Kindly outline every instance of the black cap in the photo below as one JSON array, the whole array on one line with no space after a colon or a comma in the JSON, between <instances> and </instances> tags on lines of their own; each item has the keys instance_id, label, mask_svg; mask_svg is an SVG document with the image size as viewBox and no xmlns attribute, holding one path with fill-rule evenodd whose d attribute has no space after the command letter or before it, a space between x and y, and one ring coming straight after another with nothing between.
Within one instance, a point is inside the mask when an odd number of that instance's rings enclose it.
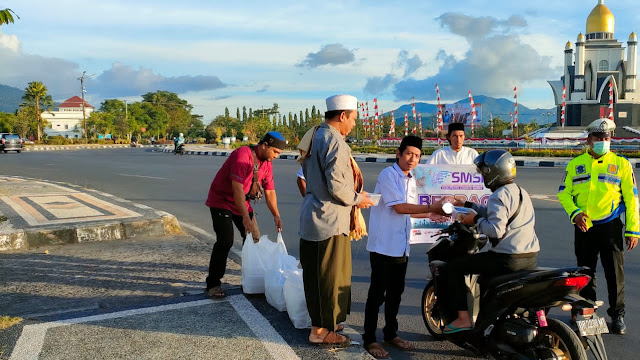
<instances>
[{"instance_id":1,"label":"black cap","mask_svg":"<svg viewBox=\"0 0 640 360\"><path fill-rule=\"evenodd\" d=\"M448 128L448 134L451 134L451 132L461 130L461 131L465 131L465 127L463 123L457 122L453 122L455 123L449 123Z\"/></svg>"},{"instance_id":2,"label":"black cap","mask_svg":"<svg viewBox=\"0 0 640 360\"><path fill-rule=\"evenodd\" d=\"M415 147L422 151L422 140L421 138L416 136L411 135L403 138L399 147L403 149L409 146Z\"/></svg>"},{"instance_id":3,"label":"black cap","mask_svg":"<svg viewBox=\"0 0 640 360\"><path fill-rule=\"evenodd\" d=\"M269 146L275 147L280 149L283 150L286 148L287 143L286 139L282 136L280 132L275 131L271 131L266 134L262 140L261 143L265 143Z\"/></svg>"}]
</instances>

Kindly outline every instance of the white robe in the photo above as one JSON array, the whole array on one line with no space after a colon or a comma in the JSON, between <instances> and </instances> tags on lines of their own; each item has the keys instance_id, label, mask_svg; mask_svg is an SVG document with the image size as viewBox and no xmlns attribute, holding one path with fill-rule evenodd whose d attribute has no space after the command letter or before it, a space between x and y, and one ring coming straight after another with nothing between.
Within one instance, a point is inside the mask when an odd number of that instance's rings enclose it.
<instances>
[{"instance_id":1,"label":"white robe","mask_svg":"<svg viewBox=\"0 0 640 360\"><path fill-rule=\"evenodd\" d=\"M477 151L469 147L463 146L459 152L455 151L449 146L436 150L429 158L426 163L429 164L466 164L473 165L473 161L478 155Z\"/></svg>"}]
</instances>

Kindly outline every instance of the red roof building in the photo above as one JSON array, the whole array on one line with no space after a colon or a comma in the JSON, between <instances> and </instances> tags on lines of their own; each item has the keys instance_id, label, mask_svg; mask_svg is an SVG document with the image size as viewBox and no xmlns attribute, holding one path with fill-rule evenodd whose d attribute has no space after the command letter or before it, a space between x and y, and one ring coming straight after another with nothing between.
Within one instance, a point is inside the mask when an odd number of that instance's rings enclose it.
<instances>
[{"instance_id":1,"label":"red roof building","mask_svg":"<svg viewBox=\"0 0 640 360\"><path fill-rule=\"evenodd\" d=\"M82 99L78 96L74 96L70 98L69 98L59 105L58 104L58 108L62 109L63 108L82 108ZM88 102L84 101L85 110L87 108L94 108Z\"/></svg>"}]
</instances>

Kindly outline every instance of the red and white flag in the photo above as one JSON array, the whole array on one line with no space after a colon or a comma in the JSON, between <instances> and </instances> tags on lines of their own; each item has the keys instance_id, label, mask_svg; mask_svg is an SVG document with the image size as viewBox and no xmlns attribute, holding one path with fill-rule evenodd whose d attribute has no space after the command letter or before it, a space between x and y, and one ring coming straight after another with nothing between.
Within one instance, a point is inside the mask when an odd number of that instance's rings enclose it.
<instances>
[{"instance_id":1,"label":"red and white flag","mask_svg":"<svg viewBox=\"0 0 640 360\"><path fill-rule=\"evenodd\" d=\"M403 135L408 136L408 131L409 127L408 120L408 114L409 113L405 112L405 120L404 118L405 126L405 134Z\"/></svg>"},{"instance_id":2,"label":"red and white flag","mask_svg":"<svg viewBox=\"0 0 640 360\"><path fill-rule=\"evenodd\" d=\"M422 137L423 133L422 121L421 117L421 113L419 112L418 112L418 122L419 132L419 136Z\"/></svg>"},{"instance_id":3,"label":"red and white flag","mask_svg":"<svg viewBox=\"0 0 640 360\"><path fill-rule=\"evenodd\" d=\"M370 127L369 119L369 115L368 102L365 102L366 109L365 120L365 134L369 131ZM366 138L366 135L365 136Z\"/></svg>"},{"instance_id":4,"label":"red and white flag","mask_svg":"<svg viewBox=\"0 0 640 360\"><path fill-rule=\"evenodd\" d=\"M613 99L613 83L611 80L609 83L609 101L608 114L608 118L613 121L614 121Z\"/></svg>"},{"instance_id":5,"label":"red and white flag","mask_svg":"<svg viewBox=\"0 0 640 360\"><path fill-rule=\"evenodd\" d=\"M514 108L514 125L517 129L518 125L518 111L517 92L517 87L514 87L513 92L514 90L514 97L515 101Z\"/></svg>"},{"instance_id":6,"label":"red and white flag","mask_svg":"<svg viewBox=\"0 0 640 360\"><path fill-rule=\"evenodd\" d=\"M436 83L435 87L437 95L437 103L438 111L436 125L437 130L439 131L443 129L443 114L441 104L441 100L440 96L439 87L437 83Z\"/></svg>"},{"instance_id":7,"label":"red and white flag","mask_svg":"<svg viewBox=\"0 0 640 360\"><path fill-rule=\"evenodd\" d=\"M493 116L491 112L490 114L490 122L492 137L493 135L494 130L493 123Z\"/></svg>"},{"instance_id":8,"label":"red and white flag","mask_svg":"<svg viewBox=\"0 0 640 360\"><path fill-rule=\"evenodd\" d=\"M417 116L416 114L415 101L413 96L411 99L412 114L414 122L414 126L412 132L414 134L416 134L417 128Z\"/></svg>"},{"instance_id":9,"label":"red and white flag","mask_svg":"<svg viewBox=\"0 0 640 360\"><path fill-rule=\"evenodd\" d=\"M563 86L562 99L561 119L561 125L564 129L565 123L566 103L566 86Z\"/></svg>"},{"instance_id":10,"label":"red and white flag","mask_svg":"<svg viewBox=\"0 0 640 360\"><path fill-rule=\"evenodd\" d=\"M374 132L377 130L378 126L378 118L379 114L378 113L378 109L377 98L374 98L373 103L374 101L374 109L375 113L374 122Z\"/></svg>"},{"instance_id":11,"label":"red and white flag","mask_svg":"<svg viewBox=\"0 0 640 360\"><path fill-rule=\"evenodd\" d=\"M389 132L389 137L395 137L395 121L394 112L392 109L391 114L391 122Z\"/></svg>"},{"instance_id":12,"label":"red and white flag","mask_svg":"<svg viewBox=\"0 0 640 360\"><path fill-rule=\"evenodd\" d=\"M476 118L476 113L474 101L470 91L468 91L468 94L470 102L472 115L471 128L472 138L474 134L474 128L477 117Z\"/></svg>"}]
</instances>

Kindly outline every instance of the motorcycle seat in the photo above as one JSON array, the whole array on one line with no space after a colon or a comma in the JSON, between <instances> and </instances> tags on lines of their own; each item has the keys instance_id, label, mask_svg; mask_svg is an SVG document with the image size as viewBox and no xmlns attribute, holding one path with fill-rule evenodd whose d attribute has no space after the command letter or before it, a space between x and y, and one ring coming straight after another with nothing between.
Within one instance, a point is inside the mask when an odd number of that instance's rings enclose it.
<instances>
[{"instance_id":1,"label":"motorcycle seat","mask_svg":"<svg viewBox=\"0 0 640 360\"><path fill-rule=\"evenodd\" d=\"M522 270L507 274L503 275L495 276L479 276L478 282L480 285L483 292L489 289L493 288L509 281L515 279L521 278L532 273L542 271L546 269L538 268L536 269Z\"/></svg>"}]
</instances>

